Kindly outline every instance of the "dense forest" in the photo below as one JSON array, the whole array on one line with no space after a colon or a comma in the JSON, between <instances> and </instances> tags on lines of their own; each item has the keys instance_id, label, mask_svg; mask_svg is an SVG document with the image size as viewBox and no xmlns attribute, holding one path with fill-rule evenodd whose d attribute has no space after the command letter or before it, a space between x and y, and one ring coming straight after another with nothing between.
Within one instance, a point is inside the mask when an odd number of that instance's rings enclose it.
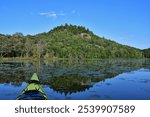
<instances>
[{"instance_id":1,"label":"dense forest","mask_svg":"<svg viewBox=\"0 0 150 117\"><path fill-rule=\"evenodd\" d=\"M34 35L27 35L25 36L21 33L16 33L12 35L8 35L0 34L0 58L9 57L25 57L46 58L62 58L77 59L88 58L92 59L99 58L141 58L145 56L146 57L150 57L150 54L147 55L147 50L142 50L128 46L119 44L115 42L96 35L91 31L88 29L82 26L70 25L67 24L56 27L48 32L46 32Z\"/></svg>"},{"instance_id":2,"label":"dense forest","mask_svg":"<svg viewBox=\"0 0 150 117\"><path fill-rule=\"evenodd\" d=\"M144 55L146 58L150 58L150 48L146 49L143 50Z\"/></svg>"}]
</instances>

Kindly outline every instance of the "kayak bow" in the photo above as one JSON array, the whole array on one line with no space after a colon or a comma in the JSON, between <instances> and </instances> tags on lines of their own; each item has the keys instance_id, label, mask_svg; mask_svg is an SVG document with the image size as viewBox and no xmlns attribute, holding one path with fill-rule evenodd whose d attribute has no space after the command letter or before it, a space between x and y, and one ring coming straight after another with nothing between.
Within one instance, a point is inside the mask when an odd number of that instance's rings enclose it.
<instances>
[{"instance_id":1,"label":"kayak bow","mask_svg":"<svg viewBox=\"0 0 150 117\"><path fill-rule=\"evenodd\" d=\"M48 98L41 85L40 85L38 77L36 73L34 73L30 80L29 84L27 85L25 89L23 89L23 90L19 95L17 98L17 100L47 100Z\"/></svg>"}]
</instances>

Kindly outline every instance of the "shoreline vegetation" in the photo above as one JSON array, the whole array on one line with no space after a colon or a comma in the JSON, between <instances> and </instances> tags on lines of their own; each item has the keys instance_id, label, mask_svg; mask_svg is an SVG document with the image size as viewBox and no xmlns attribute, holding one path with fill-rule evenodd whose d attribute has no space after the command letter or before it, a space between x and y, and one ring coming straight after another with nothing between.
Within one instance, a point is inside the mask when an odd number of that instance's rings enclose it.
<instances>
[{"instance_id":1,"label":"shoreline vegetation","mask_svg":"<svg viewBox=\"0 0 150 117\"><path fill-rule=\"evenodd\" d=\"M125 45L120 44L114 41L107 39L104 37L100 37L94 34L93 32L86 28L82 26L70 25L66 24L64 25L58 26L48 32L41 33L34 35L28 35L24 36L23 34L18 32L12 35L8 35L0 34L0 60L29 60L50 59L54 59L52 60L61 59L75 60L92 59L99 59L120 58L149 58L150 56L150 49L141 50L137 48L132 47Z\"/></svg>"},{"instance_id":2,"label":"shoreline vegetation","mask_svg":"<svg viewBox=\"0 0 150 117\"><path fill-rule=\"evenodd\" d=\"M6 57L8 58L4 57L0 57L0 61L10 61L8 60L12 61L10 60L15 61L16 60L17 61L22 60L26 60L29 61L27 60L31 61L30 60L34 61L45 60L69 60L69 58L50 58L44 59L46 58L41 58L27 57Z\"/></svg>"},{"instance_id":3,"label":"shoreline vegetation","mask_svg":"<svg viewBox=\"0 0 150 117\"><path fill-rule=\"evenodd\" d=\"M41 58L27 57L10 57L8 58L0 58L0 61L35 61L48 60L49 61L50 60L54 61L63 60L71 60L68 58L55 58L57 57L53 58L49 58L45 59L46 58Z\"/></svg>"},{"instance_id":4,"label":"shoreline vegetation","mask_svg":"<svg viewBox=\"0 0 150 117\"><path fill-rule=\"evenodd\" d=\"M55 58L57 57L53 58L46 58L48 59L44 58L40 58L26 57L16 57L2 58L0 56L0 62L3 61L1 62L10 61L22 61L20 62L25 61L36 61L34 62L39 61L72 61L76 62L79 61L77 62L86 61L104 61L102 60L108 61L106 60L110 61L113 60L114 62L114 58L107 58L103 59L103 58L92 59L88 58L78 59L62 58ZM140 59L145 60L149 60L149 58L144 58L146 57L142 58L115 58L116 61L121 60L119 61L124 60L138 60L136 59L142 60Z\"/></svg>"}]
</instances>

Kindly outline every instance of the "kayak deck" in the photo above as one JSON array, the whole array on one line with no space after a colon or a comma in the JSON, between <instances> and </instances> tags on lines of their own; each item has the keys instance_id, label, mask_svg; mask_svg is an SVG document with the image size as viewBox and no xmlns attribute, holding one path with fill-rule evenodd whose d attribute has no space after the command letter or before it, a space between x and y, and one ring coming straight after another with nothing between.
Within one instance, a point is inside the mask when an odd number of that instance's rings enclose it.
<instances>
[{"instance_id":1,"label":"kayak deck","mask_svg":"<svg viewBox=\"0 0 150 117\"><path fill-rule=\"evenodd\" d=\"M39 80L36 73L35 72L31 78L30 82L26 87L20 94L17 98L17 100L47 100L48 99L47 96L42 87L39 83Z\"/></svg>"}]
</instances>

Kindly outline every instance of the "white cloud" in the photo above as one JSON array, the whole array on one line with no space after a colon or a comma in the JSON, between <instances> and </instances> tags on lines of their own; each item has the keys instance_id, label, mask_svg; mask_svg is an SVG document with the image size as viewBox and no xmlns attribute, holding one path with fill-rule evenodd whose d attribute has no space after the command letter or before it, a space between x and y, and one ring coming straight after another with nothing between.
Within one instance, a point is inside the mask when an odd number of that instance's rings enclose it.
<instances>
[{"instance_id":1,"label":"white cloud","mask_svg":"<svg viewBox=\"0 0 150 117\"><path fill-rule=\"evenodd\" d=\"M40 15L49 17L54 18L56 18L60 16L64 16L65 14L63 12L59 13L53 12L44 12L40 13Z\"/></svg>"},{"instance_id":2,"label":"white cloud","mask_svg":"<svg viewBox=\"0 0 150 117\"><path fill-rule=\"evenodd\" d=\"M79 14L76 10L72 10L71 12L73 15L77 15L80 16L80 12Z\"/></svg>"},{"instance_id":3,"label":"white cloud","mask_svg":"<svg viewBox=\"0 0 150 117\"><path fill-rule=\"evenodd\" d=\"M75 10L73 10L68 13L64 13L63 11L57 12L51 11L53 12L43 12L39 13L39 15L44 16L51 18L55 18L54 19L59 17L62 16L68 16L68 17L72 15L80 16L80 14Z\"/></svg>"}]
</instances>

